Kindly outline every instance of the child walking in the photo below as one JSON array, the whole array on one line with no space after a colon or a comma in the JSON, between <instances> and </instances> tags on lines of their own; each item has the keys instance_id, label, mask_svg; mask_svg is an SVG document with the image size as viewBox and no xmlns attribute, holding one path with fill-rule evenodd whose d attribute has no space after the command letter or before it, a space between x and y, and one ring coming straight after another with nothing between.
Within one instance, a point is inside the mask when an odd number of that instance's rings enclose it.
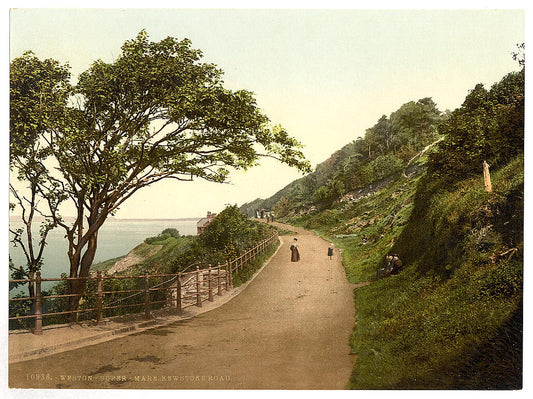
<instances>
[{"instance_id":1,"label":"child walking","mask_svg":"<svg viewBox=\"0 0 533 399\"><path fill-rule=\"evenodd\" d=\"M333 253L333 249L334 247L333 243L331 243L328 249L328 250L327 254L330 260L332 260Z\"/></svg>"}]
</instances>

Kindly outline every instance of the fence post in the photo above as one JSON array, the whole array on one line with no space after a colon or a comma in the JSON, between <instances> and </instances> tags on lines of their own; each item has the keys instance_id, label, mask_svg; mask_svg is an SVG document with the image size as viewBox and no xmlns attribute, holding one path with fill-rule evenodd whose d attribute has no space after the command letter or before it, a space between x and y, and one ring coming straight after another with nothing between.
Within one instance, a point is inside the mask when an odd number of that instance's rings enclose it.
<instances>
[{"instance_id":1,"label":"fence post","mask_svg":"<svg viewBox=\"0 0 533 399\"><path fill-rule=\"evenodd\" d=\"M221 275L221 267L220 263L218 263L217 272L217 294L218 296L222 296L222 292Z\"/></svg>"},{"instance_id":2,"label":"fence post","mask_svg":"<svg viewBox=\"0 0 533 399\"><path fill-rule=\"evenodd\" d=\"M35 288L35 296L36 294L35 303L35 322L34 335L43 335L42 328L42 300L41 295L42 297L41 290L41 275L40 271L36 271Z\"/></svg>"},{"instance_id":3,"label":"fence post","mask_svg":"<svg viewBox=\"0 0 533 399\"><path fill-rule=\"evenodd\" d=\"M209 265L208 274L208 300L211 302L215 301L214 300L213 296L212 279L212 270L211 265Z\"/></svg>"},{"instance_id":4,"label":"fence post","mask_svg":"<svg viewBox=\"0 0 533 399\"><path fill-rule=\"evenodd\" d=\"M226 291L229 291L229 275L230 263L228 260L226 263L226 268L225 283L225 287Z\"/></svg>"},{"instance_id":5,"label":"fence post","mask_svg":"<svg viewBox=\"0 0 533 399\"><path fill-rule=\"evenodd\" d=\"M103 319L103 304L102 283L102 274L100 270L98 270L97 273L97 325L102 325L104 324Z\"/></svg>"},{"instance_id":6,"label":"fence post","mask_svg":"<svg viewBox=\"0 0 533 399\"><path fill-rule=\"evenodd\" d=\"M198 265L196 268L196 288L197 294L196 292L197 300L196 306L201 307L202 307L201 293L200 290L200 273Z\"/></svg>"},{"instance_id":7,"label":"fence post","mask_svg":"<svg viewBox=\"0 0 533 399\"><path fill-rule=\"evenodd\" d=\"M144 287L145 295L145 314L144 318L147 320L151 319L150 310L149 286L149 276L148 271L145 271L145 278L144 276L145 284L145 289Z\"/></svg>"},{"instance_id":8,"label":"fence post","mask_svg":"<svg viewBox=\"0 0 533 399\"><path fill-rule=\"evenodd\" d=\"M176 307L178 312L180 312L182 311L181 292L181 273L180 271L177 275L176 303Z\"/></svg>"},{"instance_id":9,"label":"fence post","mask_svg":"<svg viewBox=\"0 0 533 399\"><path fill-rule=\"evenodd\" d=\"M233 289L233 273L232 268L230 263L229 272L229 283L230 289ZM237 261L236 264L237 266Z\"/></svg>"}]
</instances>

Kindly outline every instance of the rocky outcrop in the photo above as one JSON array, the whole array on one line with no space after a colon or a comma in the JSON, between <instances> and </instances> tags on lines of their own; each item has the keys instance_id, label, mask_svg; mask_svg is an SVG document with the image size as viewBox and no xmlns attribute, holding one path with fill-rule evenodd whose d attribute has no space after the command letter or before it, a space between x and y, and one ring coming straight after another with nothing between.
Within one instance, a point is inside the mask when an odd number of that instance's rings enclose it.
<instances>
[{"instance_id":1,"label":"rocky outcrop","mask_svg":"<svg viewBox=\"0 0 533 399\"><path fill-rule=\"evenodd\" d=\"M151 245L148 250L144 250L142 254L137 253L136 248L131 251L123 258L118 261L108 270L107 274L110 275L123 272L127 270L131 267L140 263L151 256L157 253L163 246L161 245Z\"/></svg>"}]
</instances>

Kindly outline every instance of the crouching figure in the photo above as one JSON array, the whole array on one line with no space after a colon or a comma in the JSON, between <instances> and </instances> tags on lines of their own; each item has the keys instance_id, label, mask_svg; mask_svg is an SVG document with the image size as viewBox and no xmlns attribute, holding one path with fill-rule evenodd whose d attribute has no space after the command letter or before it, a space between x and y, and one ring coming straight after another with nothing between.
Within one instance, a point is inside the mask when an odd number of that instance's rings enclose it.
<instances>
[{"instance_id":1,"label":"crouching figure","mask_svg":"<svg viewBox=\"0 0 533 399\"><path fill-rule=\"evenodd\" d=\"M396 275L400 273L403 269L403 264L398 254L393 254L386 256L387 265L383 268L377 270L377 278L378 279L392 275Z\"/></svg>"}]
</instances>

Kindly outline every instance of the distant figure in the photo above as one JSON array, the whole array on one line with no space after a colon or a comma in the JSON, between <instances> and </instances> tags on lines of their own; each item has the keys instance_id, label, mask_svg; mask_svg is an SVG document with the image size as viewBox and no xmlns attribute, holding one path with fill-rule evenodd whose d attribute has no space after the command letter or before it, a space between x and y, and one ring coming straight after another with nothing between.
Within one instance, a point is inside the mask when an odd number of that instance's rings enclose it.
<instances>
[{"instance_id":1,"label":"distant figure","mask_svg":"<svg viewBox=\"0 0 533 399\"><path fill-rule=\"evenodd\" d=\"M274 222L274 214L272 213L270 213L270 216L271 222Z\"/></svg>"},{"instance_id":2,"label":"distant figure","mask_svg":"<svg viewBox=\"0 0 533 399\"><path fill-rule=\"evenodd\" d=\"M291 253L291 262L298 262L300 259L300 255L299 255L297 239L295 237L290 247Z\"/></svg>"},{"instance_id":3,"label":"distant figure","mask_svg":"<svg viewBox=\"0 0 533 399\"><path fill-rule=\"evenodd\" d=\"M330 259L331 261L332 259L333 253L334 249L333 251L334 246L333 243L331 243L328 249L328 253L327 254Z\"/></svg>"},{"instance_id":4,"label":"distant figure","mask_svg":"<svg viewBox=\"0 0 533 399\"><path fill-rule=\"evenodd\" d=\"M361 242L361 245L365 245L367 243L367 239L366 235L363 235Z\"/></svg>"}]
</instances>

